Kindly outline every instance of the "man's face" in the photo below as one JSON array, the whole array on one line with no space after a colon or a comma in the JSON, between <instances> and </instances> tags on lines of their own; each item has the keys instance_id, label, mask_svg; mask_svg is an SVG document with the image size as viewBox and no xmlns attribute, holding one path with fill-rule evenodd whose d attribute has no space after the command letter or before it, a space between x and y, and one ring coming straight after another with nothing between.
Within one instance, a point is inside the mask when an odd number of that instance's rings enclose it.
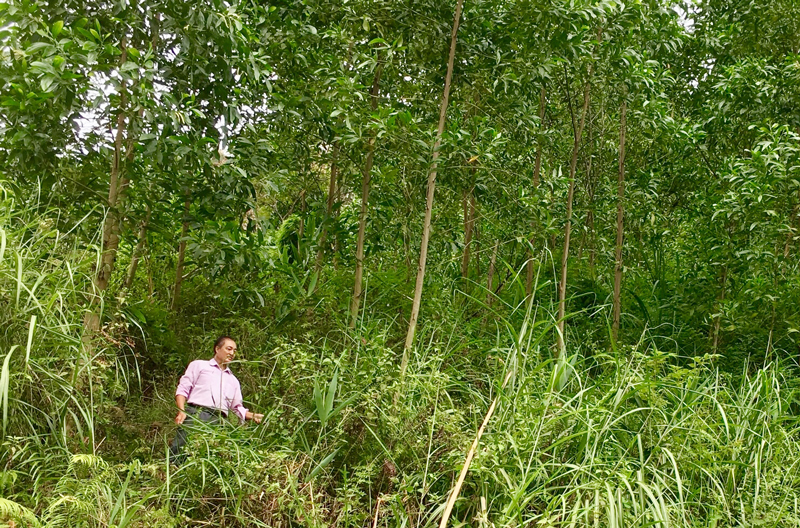
<instances>
[{"instance_id":1,"label":"man's face","mask_svg":"<svg viewBox=\"0 0 800 528\"><path fill-rule=\"evenodd\" d=\"M215 360L219 365L224 366L231 362L235 357L237 346L235 342L227 338L222 344L215 349Z\"/></svg>"}]
</instances>

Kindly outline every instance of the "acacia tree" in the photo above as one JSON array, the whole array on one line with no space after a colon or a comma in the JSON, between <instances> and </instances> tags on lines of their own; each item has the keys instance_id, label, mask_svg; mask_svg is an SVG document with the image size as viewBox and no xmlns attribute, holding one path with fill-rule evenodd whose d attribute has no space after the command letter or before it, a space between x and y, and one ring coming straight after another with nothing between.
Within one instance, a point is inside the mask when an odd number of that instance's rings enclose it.
<instances>
[{"instance_id":1,"label":"acacia tree","mask_svg":"<svg viewBox=\"0 0 800 528\"><path fill-rule=\"evenodd\" d=\"M364 262L364 244L368 209L371 177L374 160L375 144L377 131L374 127L371 131L367 146L367 153L363 171L362 189L356 252L355 282L350 309L350 329L355 328L359 313L359 307L361 299ZM379 52L370 94L370 106L373 113L377 111L378 106L379 86L383 65Z\"/></svg>"},{"instance_id":2,"label":"acacia tree","mask_svg":"<svg viewBox=\"0 0 800 528\"><path fill-rule=\"evenodd\" d=\"M624 213L625 184L624 180L625 170L625 146L626 124L627 101L624 93L620 109L619 161L617 197L617 215L616 230L613 308L612 338L616 342L618 335L620 323L621 305L621 291L623 264L622 260Z\"/></svg>"},{"instance_id":3,"label":"acacia tree","mask_svg":"<svg viewBox=\"0 0 800 528\"><path fill-rule=\"evenodd\" d=\"M577 164L579 151L589 106L590 96L590 80L592 72L591 64L588 69L587 76L583 86L583 102L578 123L576 124L574 112L571 111L574 136L569 173L569 189L566 201L566 211L563 247L561 259L560 276L558 291L558 330L557 334L559 354L565 354L565 312L568 262L572 227L572 218ZM571 109L571 98L568 93L569 104ZM569 80L565 78L565 84L569 86Z\"/></svg>"},{"instance_id":4,"label":"acacia tree","mask_svg":"<svg viewBox=\"0 0 800 528\"><path fill-rule=\"evenodd\" d=\"M96 286L102 293L107 287L113 271L116 258L116 252L119 244L121 217L119 209L125 198L125 192L130 179L123 173L123 158L130 162L133 156L133 149L127 157L123 151L123 143L126 125L126 112L128 112L126 79L123 77L118 87L119 93L119 106L116 119L116 128L112 158L107 202L109 208L103 227L102 246L103 250L96 278ZM123 37L121 48L120 67L118 71L122 72L126 65L128 52L126 43L127 39ZM128 130L129 135L134 132ZM129 130L132 125L128 124Z\"/></svg>"},{"instance_id":5,"label":"acacia tree","mask_svg":"<svg viewBox=\"0 0 800 528\"><path fill-rule=\"evenodd\" d=\"M457 0L453 25L451 36L448 61L443 94L440 105L439 121L431 159L431 167L428 177L426 199L426 205L420 249L420 255L413 300L401 366L401 376L405 373L408 362L410 349L413 345L421 302L427 256L428 245L431 229L431 221L440 145L445 125L455 55L457 35L464 0Z\"/></svg>"},{"instance_id":6,"label":"acacia tree","mask_svg":"<svg viewBox=\"0 0 800 528\"><path fill-rule=\"evenodd\" d=\"M527 298L531 296L533 288L533 283L535 268L533 253L534 244L537 238L536 233L538 223L534 217L531 223L532 234L529 240L531 248L528 255L526 282L525 290ZM540 176L542 164L542 142L541 133L537 137L537 142L532 183L534 191L538 190L540 186ZM544 122L546 106L546 86L543 82L541 89L539 104L539 125L542 130L544 127Z\"/></svg>"}]
</instances>

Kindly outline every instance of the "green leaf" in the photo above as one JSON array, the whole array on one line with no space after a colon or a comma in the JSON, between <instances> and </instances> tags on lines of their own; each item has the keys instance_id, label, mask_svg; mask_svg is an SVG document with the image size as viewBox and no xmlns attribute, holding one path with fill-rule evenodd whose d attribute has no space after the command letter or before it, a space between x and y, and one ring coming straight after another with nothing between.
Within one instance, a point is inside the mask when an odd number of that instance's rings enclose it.
<instances>
[{"instance_id":1,"label":"green leaf","mask_svg":"<svg viewBox=\"0 0 800 528\"><path fill-rule=\"evenodd\" d=\"M307 296L309 296L314 292L319 276L319 271L314 271L316 272L312 273L310 282L307 291Z\"/></svg>"},{"instance_id":2,"label":"green leaf","mask_svg":"<svg viewBox=\"0 0 800 528\"><path fill-rule=\"evenodd\" d=\"M52 33L54 37L58 37L58 36L61 32L62 31L64 26L64 22L62 21L58 21L53 24L52 29Z\"/></svg>"},{"instance_id":3,"label":"green leaf","mask_svg":"<svg viewBox=\"0 0 800 528\"><path fill-rule=\"evenodd\" d=\"M40 70L46 72L54 73L55 71L52 66L52 64L40 61L34 61L30 63L31 69ZM39 71L35 72L38 73L42 73Z\"/></svg>"},{"instance_id":4,"label":"green leaf","mask_svg":"<svg viewBox=\"0 0 800 528\"><path fill-rule=\"evenodd\" d=\"M26 349L25 364L27 365L29 361L30 357L31 348L32 348L34 332L36 327L37 315L32 315L30 320L28 337Z\"/></svg>"},{"instance_id":5,"label":"green leaf","mask_svg":"<svg viewBox=\"0 0 800 528\"><path fill-rule=\"evenodd\" d=\"M25 50L26 54L30 55L38 51L43 49L52 48L52 45L46 42L36 42L30 46Z\"/></svg>"},{"instance_id":6,"label":"green leaf","mask_svg":"<svg viewBox=\"0 0 800 528\"><path fill-rule=\"evenodd\" d=\"M55 83L56 79L53 75L46 75L41 79L40 84L41 88L44 92L48 92L52 91L53 84Z\"/></svg>"},{"instance_id":7,"label":"green leaf","mask_svg":"<svg viewBox=\"0 0 800 528\"><path fill-rule=\"evenodd\" d=\"M312 479L323 469L330 463L342 447L339 447L323 459L309 475L308 480Z\"/></svg>"}]
</instances>

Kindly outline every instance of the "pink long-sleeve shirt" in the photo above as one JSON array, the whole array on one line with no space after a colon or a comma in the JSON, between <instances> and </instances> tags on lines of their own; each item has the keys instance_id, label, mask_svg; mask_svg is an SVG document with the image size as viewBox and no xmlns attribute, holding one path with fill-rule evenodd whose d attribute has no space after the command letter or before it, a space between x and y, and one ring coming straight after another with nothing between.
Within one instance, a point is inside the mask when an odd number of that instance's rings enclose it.
<instances>
[{"instance_id":1,"label":"pink long-sleeve shirt","mask_svg":"<svg viewBox=\"0 0 800 528\"><path fill-rule=\"evenodd\" d=\"M244 408L240 384L229 368L222 370L214 358L210 360L196 360L190 363L185 373L181 378L176 391L176 395L182 395L187 398L187 403L220 410L227 414L229 411L233 411L239 416L240 421L244 422L248 409Z\"/></svg>"}]
</instances>

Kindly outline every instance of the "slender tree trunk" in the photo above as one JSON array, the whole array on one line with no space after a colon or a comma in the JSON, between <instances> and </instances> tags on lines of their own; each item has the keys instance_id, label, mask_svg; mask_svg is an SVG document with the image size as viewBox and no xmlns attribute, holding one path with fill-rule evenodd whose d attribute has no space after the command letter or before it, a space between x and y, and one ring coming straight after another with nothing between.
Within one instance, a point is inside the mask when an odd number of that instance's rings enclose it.
<instances>
[{"instance_id":1,"label":"slender tree trunk","mask_svg":"<svg viewBox=\"0 0 800 528\"><path fill-rule=\"evenodd\" d=\"M323 228L318 251L316 267L318 273L321 268L324 254L326 248L328 229L334 217L333 212L334 205L338 199L340 191L339 186L339 164L340 142L334 136L330 169L330 174L326 212L326 223ZM339 246L338 243L338 234L334 232L334 266L338 269L338 260L337 255ZM351 40L348 46L347 58L345 64L349 66L351 61L354 42ZM340 116L337 122L337 130L342 121L342 117Z\"/></svg>"},{"instance_id":2,"label":"slender tree trunk","mask_svg":"<svg viewBox=\"0 0 800 528\"><path fill-rule=\"evenodd\" d=\"M339 257L341 250L341 241L338 232L334 232L333 251L333 265L335 270L338 270L339 266ZM338 170L337 171L336 191L335 196L336 196L335 201L341 203L342 199L342 193L341 176Z\"/></svg>"},{"instance_id":3,"label":"slender tree trunk","mask_svg":"<svg viewBox=\"0 0 800 528\"><path fill-rule=\"evenodd\" d=\"M146 238L146 224L143 222L139 229L137 245L134 248L124 284L124 289L130 289L134 281L140 257L144 247Z\"/></svg>"},{"instance_id":4,"label":"slender tree trunk","mask_svg":"<svg viewBox=\"0 0 800 528\"><path fill-rule=\"evenodd\" d=\"M330 174L326 212L325 224L322 231L320 238L316 261L316 269L318 273L321 268L327 239L328 224L333 220L333 208L337 192L338 176L338 164L339 142L335 141L332 148L332 156L330 168Z\"/></svg>"},{"instance_id":5,"label":"slender tree trunk","mask_svg":"<svg viewBox=\"0 0 800 528\"><path fill-rule=\"evenodd\" d=\"M530 247L528 253L526 284L526 297L531 297L533 284L534 274L533 248L536 238L536 231L538 227L538 222L534 216L531 223L531 228L532 234L530 240ZM538 191L540 184L540 177L542 154L542 144L541 137L538 137L533 177L533 188ZM540 132L544 130L544 118L546 106L546 86L543 84L541 88L539 110L540 128Z\"/></svg>"},{"instance_id":6,"label":"slender tree trunk","mask_svg":"<svg viewBox=\"0 0 800 528\"><path fill-rule=\"evenodd\" d=\"M403 246L405 266L405 274L407 279L410 279L410 273L412 268L411 257L411 241L409 219L413 217L413 203L411 197L413 190L403 177L403 187L402 188L405 200L405 205L404 209L405 217L402 226Z\"/></svg>"},{"instance_id":7,"label":"slender tree trunk","mask_svg":"<svg viewBox=\"0 0 800 528\"><path fill-rule=\"evenodd\" d=\"M184 211L181 235L179 246L175 280L173 291L172 306L172 310L176 309L180 301L180 296L184 273L184 269L186 246L186 238L188 234L189 220L189 213L191 202L188 189L184 207Z\"/></svg>"},{"instance_id":8,"label":"slender tree trunk","mask_svg":"<svg viewBox=\"0 0 800 528\"><path fill-rule=\"evenodd\" d=\"M585 119L588 111L590 96L590 81L592 70L590 66L587 79L584 84L583 104L579 125L575 127L573 115L574 141L570 165L570 182L567 200L566 222L564 234L564 242L561 263L560 281L558 287L558 330L557 335L559 354L565 353L565 343L564 339L565 327L565 309L568 261L572 223L572 215L577 162L580 145L585 123Z\"/></svg>"},{"instance_id":9,"label":"slender tree trunk","mask_svg":"<svg viewBox=\"0 0 800 528\"><path fill-rule=\"evenodd\" d=\"M477 278L481 276L481 261L480 257L481 253L481 231L478 214L477 205L473 206L473 220L472 218L473 226L473 231L472 242L473 248L472 252L474 256L473 261L474 274Z\"/></svg>"},{"instance_id":10,"label":"slender tree trunk","mask_svg":"<svg viewBox=\"0 0 800 528\"><path fill-rule=\"evenodd\" d=\"M487 298L486 303L488 308L491 308L493 304L495 294L493 286L495 271L496 262L499 245L499 239L494 245L487 275Z\"/></svg>"},{"instance_id":11,"label":"slender tree trunk","mask_svg":"<svg viewBox=\"0 0 800 528\"><path fill-rule=\"evenodd\" d=\"M475 207L474 186L465 192L462 201L463 201L465 242L461 265L461 273L463 279L467 279L469 274L469 266L471 249L473 234Z\"/></svg>"},{"instance_id":12,"label":"slender tree trunk","mask_svg":"<svg viewBox=\"0 0 800 528\"><path fill-rule=\"evenodd\" d=\"M596 233L594 219L594 211L590 209L587 214L587 229L589 233L589 274L593 281L596 277ZM589 200L593 200L594 196L593 194Z\"/></svg>"},{"instance_id":13,"label":"slender tree trunk","mask_svg":"<svg viewBox=\"0 0 800 528\"><path fill-rule=\"evenodd\" d=\"M542 156L542 144L541 137L539 137L537 143L537 150L535 160L533 179L533 186L538 189L540 182L540 176ZM544 129L544 122L546 106L546 85L543 84L540 92L539 116L540 122L540 136Z\"/></svg>"},{"instance_id":14,"label":"slender tree trunk","mask_svg":"<svg viewBox=\"0 0 800 528\"><path fill-rule=\"evenodd\" d=\"M773 336L776 319L776 310L774 301L773 300L771 311L771 320L770 327L768 335L768 341L765 354L765 363L770 361L771 359L773 347Z\"/></svg>"},{"instance_id":15,"label":"slender tree trunk","mask_svg":"<svg viewBox=\"0 0 800 528\"><path fill-rule=\"evenodd\" d=\"M586 118L589 122L587 136L588 143L590 146L586 162L587 204L586 225L587 229L583 231L581 246L578 259L580 261L582 256L586 235L588 230L589 272L590 276L594 281L596 277L596 269L595 265L596 257L596 241L595 218L594 203L596 187L593 170L594 142L593 136L594 130L592 123L591 114Z\"/></svg>"},{"instance_id":16,"label":"slender tree trunk","mask_svg":"<svg viewBox=\"0 0 800 528\"><path fill-rule=\"evenodd\" d=\"M712 332L712 353L716 354L718 350L721 321L721 314L715 314ZM721 271L721 289L717 305L717 311L721 310L725 299L726 293L728 268L726 264Z\"/></svg>"},{"instance_id":17,"label":"slender tree trunk","mask_svg":"<svg viewBox=\"0 0 800 528\"><path fill-rule=\"evenodd\" d=\"M152 301L154 294L155 288L153 276L153 268L151 255L148 250L145 254L145 258L147 266L147 272L148 294L148 298Z\"/></svg>"},{"instance_id":18,"label":"slender tree trunk","mask_svg":"<svg viewBox=\"0 0 800 528\"><path fill-rule=\"evenodd\" d=\"M127 91L123 80L120 90L120 106L117 118L113 157L109 183L108 204L108 210L103 227L103 234L102 243L103 251L95 282L98 290L103 291L107 289L114 267L118 247L121 228L122 215L119 209L123 202L125 190L128 184L128 179L124 177L122 163L123 155L123 137L125 133L125 115L127 104ZM120 67L125 64L127 57L127 46L124 40L122 46L123 50L120 60Z\"/></svg>"},{"instance_id":19,"label":"slender tree trunk","mask_svg":"<svg viewBox=\"0 0 800 528\"><path fill-rule=\"evenodd\" d=\"M788 258L791 246L796 234L798 225L798 221L800 214L800 191L798 191L798 201L793 207L789 220L787 223L789 227L784 247L784 258Z\"/></svg>"},{"instance_id":20,"label":"slender tree trunk","mask_svg":"<svg viewBox=\"0 0 800 528\"><path fill-rule=\"evenodd\" d=\"M122 164L123 155L123 138L126 126L125 115L127 108L127 92L124 80L120 86L120 104L117 116L113 155L109 179L108 206L107 214L103 223L102 250L99 267L95 277L95 286L100 292L104 292L107 288L113 273L119 241L123 216L120 210L128 184L128 180L125 176ZM84 331L82 341L87 354L93 347L92 337L100 328L100 314L92 310L85 312L83 323ZM119 64L124 65L127 59L127 42L124 38L121 44L122 52ZM132 150L129 155L129 161L132 160Z\"/></svg>"},{"instance_id":21,"label":"slender tree trunk","mask_svg":"<svg viewBox=\"0 0 800 528\"><path fill-rule=\"evenodd\" d=\"M124 285L125 289L128 289L132 286L141 256L146 240L147 230L151 214L150 208L148 205L146 218L141 222L139 231L137 244L132 254L131 260L126 277Z\"/></svg>"},{"instance_id":22,"label":"slender tree trunk","mask_svg":"<svg viewBox=\"0 0 800 528\"><path fill-rule=\"evenodd\" d=\"M303 262L304 258L302 252L302 243L304 234L305 224L306 200L306 191L304 188L300 193L300 210L298 226L297 250L298 260ZM305 187L305 182L303 184Z\"/></svg>"},{"instance_id":23,"label":"slender tree trunk","mask_svg":"<svg viewBox=\"0 0 800 528\"><path fill-rule=\"evenodd\" d=\"M350 328L354 329L358 320L362 291L364 260L364 248L366 224L368 211L368 204L371 182L371 175L374 159L376 134L373 130L369 139L366 161L363 172L362 185L362 196L356 252L356 264L354 288L350 309ZM377 111L379 92L379 84L383 66L380 56L380 51L378 51L378 63L375 70L371 92L371 108L373 112Z\"/></svg>"},{"instance_id":24,"label":"slender tree trunk","mask_svg":"<svg viewBox=\"0 0 800 528\"><path fill-rule=\"evenodd\" d=\"M467 286L466 281L469 275L469 271L470 255L472 251L471 243L473 237L474 207L476 180L476 167L478 156L476 155L467 162L471 165L469 171L470 175L470 179L468 187L464 192L462 202L463 207L464 229L464 248L462 256L461 269L462 279L465 279L465 290ZM473 105L467 113L467 121L472 120L479 110L480 100L480 94L477 90L473 95ZM472 143L475 144L477 137L477 129L472 132Z\"/></svg>"},{"instance_id":25,"label":"slender tree trunk","mask_svg":"<svg viewBox=\"0 0 800 528\"><path fill-rule=\"evenodd\" d=\"M443 96L441 101L438 127L433 149L431 167L428 178L425 216L420 251L420 255L414 296L401 366L401 377L405 374L411 347L413 346L423 287L428 245L431 228L431 220L438 164L439 150L445 125L455 54L457 35L463 4L463 0L457 0L451 38L448 63Z\"/></svg>"},{"instance_id":26,"label":"slender tree trunk","mask_svg":"<svg viewBox=\"0 0 800 528\"><path fill-rule=\"evenodd\" d=\"M613 301L613 319L612 332L613 342L617 342L620 325L621 309L621 287L623 271L623 259L622 255L624 235L624 230L625 160L626 120L627 101L624 94L620 112L620 131L617 200L617 215L615 257L615 267Z\"/></svg>"}]
</instances>

